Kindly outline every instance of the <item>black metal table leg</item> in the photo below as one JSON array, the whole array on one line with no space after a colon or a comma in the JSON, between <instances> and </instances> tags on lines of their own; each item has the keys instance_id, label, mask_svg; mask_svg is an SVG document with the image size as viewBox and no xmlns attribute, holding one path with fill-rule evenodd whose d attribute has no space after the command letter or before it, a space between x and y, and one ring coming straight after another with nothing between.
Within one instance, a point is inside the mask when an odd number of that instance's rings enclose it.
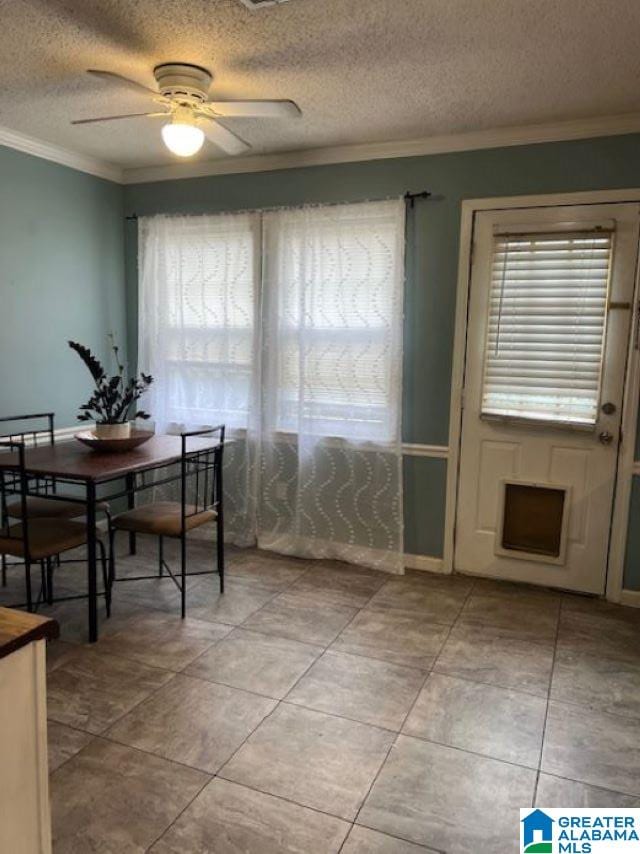
<instances>
[{"instance_id":1,"label":"black metal table leg","mask_svg":"<svg viewBox=\"0 0 640 854\"><path fill-rule=\"evenodd\" d=\"M133 509L135 506L135 473L126 474L126 484L128 509ZM136 543L136 534L132 532L129 535L129 555L135 555L137 550Z\"/></svg>"},{"instance_id":2,"label":"black metal table leg","mask_svg":"<svg viewBox=\"0 0 640 854\"><path fill-rule=\"evenodd\" d=\"M86 490L87 550L88 592L89 643L95 643L98 638L97 590L96 545L96 486L91 480L86 483Z\"/></svg>"}]
</instances>

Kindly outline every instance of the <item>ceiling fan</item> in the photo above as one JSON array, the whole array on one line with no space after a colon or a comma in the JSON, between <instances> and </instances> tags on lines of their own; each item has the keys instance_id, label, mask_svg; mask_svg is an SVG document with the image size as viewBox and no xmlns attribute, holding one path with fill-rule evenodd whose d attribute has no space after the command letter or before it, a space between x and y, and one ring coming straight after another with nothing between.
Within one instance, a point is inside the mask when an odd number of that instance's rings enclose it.
<instances>
[{"instance_id":1,"label":"ceiling fan","mask_svg":"<svg viewBox=\"0 0 640 854\"><path fill-rule=\"evenodd\" d=\"M154 102L162 108L156 112L137 113L76 120L71 124L78 125L133 118L162 118L168 120L161 130L163 141L169 150L180 157L189 157L194 155L202 148L205 138L228 154L238 155L252 148L249 144L216 120L220 118L248 117L271 118L295 118L301 115L301 109L292 100L256 100L214 101L207 99L213 77L209 71L199 66L181 63L164 63L153 68L158 87L158 91L114 72L88 68L88 73L105 80L122 84L152 96Z\"/></svg>"}]
</instances>

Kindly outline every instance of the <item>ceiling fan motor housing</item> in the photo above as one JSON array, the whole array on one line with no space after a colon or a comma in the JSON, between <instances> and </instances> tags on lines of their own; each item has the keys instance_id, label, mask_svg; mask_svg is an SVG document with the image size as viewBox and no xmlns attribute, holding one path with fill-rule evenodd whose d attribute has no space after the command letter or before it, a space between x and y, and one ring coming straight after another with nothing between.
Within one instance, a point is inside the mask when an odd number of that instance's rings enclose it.
<instances>
[{"instance_id":1,"label":"ceiling fan motor housing","mask_svg":"<svg viewBox=\"0 0 640 854\"><path fill-rule=\"evenodd\" d=\"M178 63L167 63L159 65L154 68L154 74L159 90L164 96L178 100L202 102L206 101L213 76L205 69L194 65Z\"/></svg>"}]
</instances>

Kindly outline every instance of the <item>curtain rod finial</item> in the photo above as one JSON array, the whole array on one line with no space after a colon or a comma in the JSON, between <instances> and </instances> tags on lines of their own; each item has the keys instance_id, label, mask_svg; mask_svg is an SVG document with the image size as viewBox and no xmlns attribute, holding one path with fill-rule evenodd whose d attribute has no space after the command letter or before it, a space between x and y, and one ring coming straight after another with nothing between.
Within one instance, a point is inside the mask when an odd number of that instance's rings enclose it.
<instances>
[{"instance_id":1,"label":"curtain rod finial","mask_svg":"<svg viewBox=\"0 0 640 854\"><path fill-rule=\"evenodd\" d=\"M432 192L424 190L426 191L416 192L418 193L405 192L404 197L405 201L409 203L410 207L413 208L415 204L415 200L419 198L422 199L426 199L432 196Z\"/></svg>"}]
</instances>

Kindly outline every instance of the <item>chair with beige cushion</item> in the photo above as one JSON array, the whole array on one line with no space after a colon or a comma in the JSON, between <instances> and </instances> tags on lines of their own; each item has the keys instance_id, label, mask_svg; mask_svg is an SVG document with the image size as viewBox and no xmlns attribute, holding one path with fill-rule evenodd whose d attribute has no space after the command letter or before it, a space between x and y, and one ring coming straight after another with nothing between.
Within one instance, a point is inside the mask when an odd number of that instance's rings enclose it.
<instances>
[{"instance_id":1,"label":"chair with beige cushion","mask_svg":"<svg viewBox=\"0 0 640 854\"><path fill-rule=\"evenodd\" d=\"M224 593L224 544L222 488L222 465L225 429L224 424L214 428L180 433L182 445L179 475L170 475L142 487L147 489L174 484L180 487L180 501L160 501L142 505L121 513L113 517L110 529L111 585L115 578L115 558L114 539L116 531L151 535L159 537L158 575L162 576L165 569L181 593L181 613L184 618L186 614L186 542L188 532L207 523L215 521L217 542L217 570L200 572L196 574L218 573L220 583L220 593ZM180 539L180 574L178 579L164 559L163 544L164 537ZM139 576L123 580L137 580L156 576Z\"/></svg>"},{"instance_id":2,"label":"chair with beige cushion","mask_svg":"<svg viewBox=\"0 0 640 854\"><path fill-rule=\"evenodd\" d=\"M33 447L46 444L53 445L55 441L55 413L38 413L20 416L0 417L1 429L9 431L0 434L0 438L28 443ZM77 501L68 501L46 497L55 491L55 482L50 480L45 482L39 481L37 491L44 493L26 496L26 512L28 518L37 519L45 518L74 519L85 515L85 507ZM7 495L17 483L17 475L3 473L0 482L1 522L4 527L13 519L23 519L24 507L21 498L8 500ZM109 505L105 502L101 502L96 505L96 511L109 516ZM6 587L6 556L2 554L2 585ZM14 425L12 430L9 425Z\"/></svg>"},{"instance_id":3,"label":"chair with beige cushion","mask_svg":"<svg viewBox=\"0 0 640 854\"><path fill-rule=\"evenodd\" d=\"M18 501L21 505L19 517L24 520L15 524L5 523L0 529L0 554L20 559L24 563L25 575L26 604L29 611L34 610L34 600L32 588L31 570L33 563L39 563L41 568L41 593L35 604L36 609L42 597L51 600L52 558L72 549L85 545L87 541L87 529L85 523L66 518L34 517L28 513L29 485L29 476L25 469L25 450L23 442L0 440L0 450L18 454L18 466L15 470L15 479L19 482L21 495ZM108 616L110 612L110 582L104 545L98 538L100 550ZM51 499L52 504L56 503L55 499Z\"/></svg>"}]
</instances>

